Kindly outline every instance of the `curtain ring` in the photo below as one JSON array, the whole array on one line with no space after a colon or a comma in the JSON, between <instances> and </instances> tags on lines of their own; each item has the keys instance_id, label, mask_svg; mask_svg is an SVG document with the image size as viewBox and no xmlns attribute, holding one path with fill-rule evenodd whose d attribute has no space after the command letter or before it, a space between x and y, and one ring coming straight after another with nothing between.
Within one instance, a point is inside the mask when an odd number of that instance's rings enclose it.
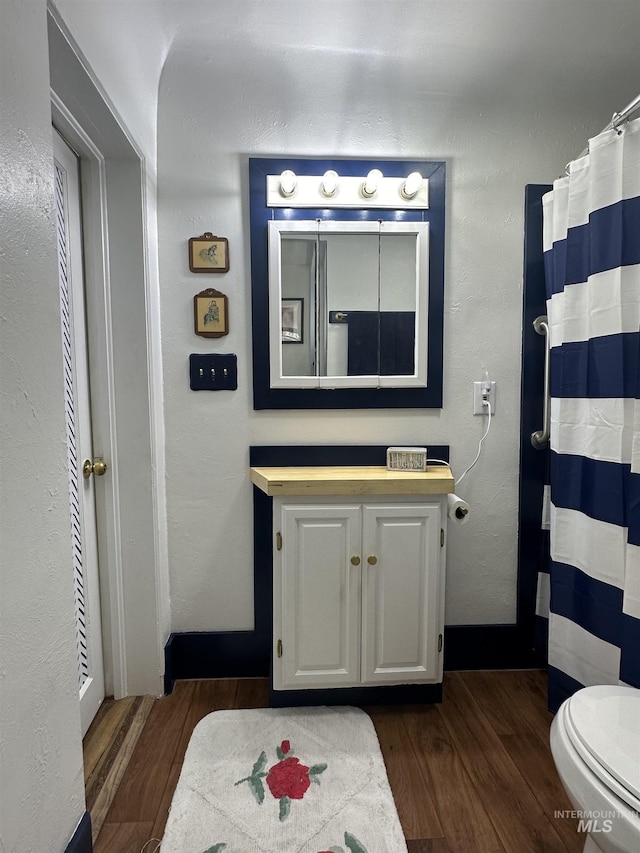
<instances>
[{"instance_id":1,"label":"curtain ring","mask_svg":"<svg viewBox=\"0 0 640 853\"><path fill-rule=\"evenodd\" d=\"M622 122L622 117L620 113L614 111L611 121L611 126L616 132L618 136L622 135L623 131L619 126Z\"/></svg>"}]
</instances>

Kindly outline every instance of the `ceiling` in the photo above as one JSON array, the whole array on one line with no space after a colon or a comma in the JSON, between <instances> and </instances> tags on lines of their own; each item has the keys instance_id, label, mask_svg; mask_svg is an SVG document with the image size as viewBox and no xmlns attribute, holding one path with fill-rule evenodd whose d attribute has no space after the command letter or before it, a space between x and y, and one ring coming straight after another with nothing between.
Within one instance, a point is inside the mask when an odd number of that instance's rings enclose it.
<instances>
[{"instance_id":1,"label":"ceiling","mask_svg":"<svg viewBox=\"0 0 640 853\"><path fill-rule=\"evenodd\" d=\"M99 79L116 82L116 87L133 95L148 118L147 126L155 126L159 91L170 97L172 84L179 80L178 91L193 84L216 98L222 94L251 109L256 104L268 114L288 106L287 119L314 102L316 116L357 115L361 108L366 122L374 121L377 101L396 120L430 112L445 120L470 108L503 125L515 113L574 110L570 120L590 114L589 135L596 133L640 91L640 0L53 0L82 49L86 44L89 59Z\"/></svg>"},{"instance_id":2,"label":"ceiling","mask_svg":"<svg viewBox=\"0 0 640 853\"><path fill-rule=\"evenodd\" d=\"M476 87L499 89L510 86L510 74L527 70L552 84L562 81L578 87L596 71L607 74L623 73L631 62L640 72L640 0L58 0L57 5L63 13L73 7L73 15L90 15L110 39L116 31L120 39L131 47L130 58L158 76L168 55L175 52L185 56L224 53L230 72L242 75L257 56L266 56L296 65L301 61L337 62L342 68L374 74L383 66L403 66L405 81L433 93L455 94Z\"/></svg>"}]
</instances>

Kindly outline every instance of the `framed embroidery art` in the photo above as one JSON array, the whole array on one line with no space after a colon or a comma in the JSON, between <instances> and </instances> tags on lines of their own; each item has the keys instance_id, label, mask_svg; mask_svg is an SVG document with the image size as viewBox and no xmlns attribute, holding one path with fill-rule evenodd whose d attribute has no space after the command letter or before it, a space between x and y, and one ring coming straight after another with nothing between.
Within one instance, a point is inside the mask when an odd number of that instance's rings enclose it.
<instances>
[{"instance_id":1,"label":"framed embroidery art","mask_svg":"<svg viewBox=\"0 0 640 853\"><path fill-rule=\"evenodd\" d=\"M213 338L227 335L229 330L228 321L228 297L220 292L211 288L198 293L194 298L194 330L197 335Z\"/></svg>"},{"instance_id":2,"label":"framed embroidery art","mask_svg":"<svg viewBox=\"0 0 640 853\"><path fill-rule=\"evenodd\" d=\"M229 259L228 238L218 237L209 232L205 232L202 236L189 238L189 267L192 272L202 273L225 272L229 271Z\"/></svg>"},{"instance_id":3,"label":"framed embroidery art","mask_svg":"<svg viewBox=\"0 0 640 853\"><path fill-rule=\"evenodd\" d=\"M294 299L288 298L283 298L281 306L282 328L282 343L303 343L303 312L304 298L298 298Z\"/></svg>"}]
</instances>

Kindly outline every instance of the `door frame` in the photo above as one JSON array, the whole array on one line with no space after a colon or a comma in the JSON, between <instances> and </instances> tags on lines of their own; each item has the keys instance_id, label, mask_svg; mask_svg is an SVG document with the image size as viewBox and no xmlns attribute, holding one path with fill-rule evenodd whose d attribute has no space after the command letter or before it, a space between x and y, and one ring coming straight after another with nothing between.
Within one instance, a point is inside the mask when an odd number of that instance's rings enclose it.
<instances>
[{"instance_id":1,"label":"door frame","mask_svg":"<svg viewBox=\"0 0 640 853\"><path fill-rule=\"evenodd\" d=\"M67 31L55 8L49 7L48 16L52 118L54 125L80 156L90 370L95 453L112 464L97 503L106 695L163 694L164 647L169 631L168 569L164 485L164 452L162 432L162 384L159 339L158 294L150 287L145 160Z\"/></svg>"}]
</instances>

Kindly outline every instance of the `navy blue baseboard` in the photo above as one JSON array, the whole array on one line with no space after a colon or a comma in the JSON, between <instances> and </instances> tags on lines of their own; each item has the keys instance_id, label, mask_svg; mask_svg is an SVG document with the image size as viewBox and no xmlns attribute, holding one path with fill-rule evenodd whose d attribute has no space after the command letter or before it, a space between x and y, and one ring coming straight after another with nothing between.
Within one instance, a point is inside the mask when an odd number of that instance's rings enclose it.
<instances>
[{"instance_id":1,"label":"navy blue baseboard","mask_svg":"<svg viewBox=\"0 0 640 853\"><path fill-rule=\"evenodd\" d=\"M242 632L193 632L172 634L165 647L165 693L171 693L175 679L254 677L270 677L270 632ZM545 667L544 658L534 652L529 642L516 625L482 625L478 626L446 626L444 641L444 671L484 669L521 669ZM378 701L382 702L382 693L377 693ZM429 701L424 698L404 701ZM384 688L369 688L377 692ZM317 691L300 691L310 694Z\"/></svg>"},{"instance_id":2,"label":"navy blue baseboard","mask_svg":"<svg viewBox=\"0 0 640 853\"><path fill-rule=\"evenodd\" d=\"M90 814L85 812L74 834L66 848L65 853L92 853L93 849L92 842L92 835Z\"/></svg>"},{"instance_id":3,"label":"navy blue baseboard","mask_svg":"<svg viewBox=\"0 0 640 853\"><path fill-rule=\"evenodd\" d=\"M242 631L238 632L188 632L171 634L165 646L165 668L164 685L165 693L171 693L175 680L184 679L258 677L269 677L271 636L257 631Z\"/></svg>"},{"instance_id":4,"label":"navy blue baseboard","mask_svg":"<svg viewBox=\"0 0 640 853\"><path fill-rule=\"evenodd\" d=\"M545 658L533 649L533 640L528 631L517 625L495 625L445 626L444 647L444 671L491 669L517 669L544 668L546 664Z\"/></svg>"}]
</instances>

